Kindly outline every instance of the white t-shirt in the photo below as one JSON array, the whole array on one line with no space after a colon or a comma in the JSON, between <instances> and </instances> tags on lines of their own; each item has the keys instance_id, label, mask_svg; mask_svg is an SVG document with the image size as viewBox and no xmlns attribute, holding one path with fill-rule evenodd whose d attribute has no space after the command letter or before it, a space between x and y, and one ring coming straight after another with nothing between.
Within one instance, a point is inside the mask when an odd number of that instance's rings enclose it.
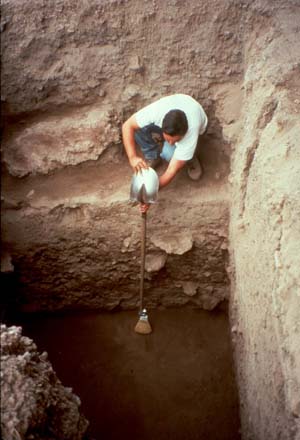
<instances>
[{"instance_id":1,"label":"white t-shirt","mask_svg":"<svg viewBox=\"0 0 300 440\"><path fill-rule=\"evenodd\" d=\"M192 159L194 152L196 148L199 134L203 134L205 132L207 124L207 117L201 105L189 95L181 94L174 94L160 99L147 106L135 113L135 117L138 125L141 128L153 123L161 128L164 117L169 111L177 109L183 111L187 117L188 125L188 131L180 141L176 142L176 148L173 156L178 160L184 160L186 161Z\"/></svg>"}]
</instances>

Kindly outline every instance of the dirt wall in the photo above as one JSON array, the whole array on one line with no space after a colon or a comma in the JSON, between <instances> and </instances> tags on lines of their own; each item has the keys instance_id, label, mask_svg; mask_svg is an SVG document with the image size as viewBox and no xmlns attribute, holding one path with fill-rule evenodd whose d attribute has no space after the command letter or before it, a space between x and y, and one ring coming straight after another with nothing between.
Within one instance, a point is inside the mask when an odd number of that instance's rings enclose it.
<instances>
[{"instance_id":1,"label":"dirt wall","mask_svg":"<svg viewBox=\"0 0 300 440\"><path fill-rule=\"evenodd\" d=\"M129 202L130 170L121 164L106 168L99 179L99 164L93 164L58 174L41 180L40 176L24 179L18 184L15 180L5 181L6 197L3 213L3 239L11 256L19 282L19 294L22 308L47 309L78 308L93 308L110 310L120 307L124 309L137 308L139 299L141 218L137 206L133 207ZM211 309L228 296L228 276L226 271L227 251L228 206L221 197L226 197L224 190L220 190L219 201L215 200L207 189L205 193L188 182L188 178L183 174L175 184L179 204L170 203L175 189L170 188L160 196L158 204L150 209L147 224L147 248L145 288L146 304L151 307L191 304ZM113 181L114 172L117 178Z\"/></svg>"},{"instance_id":2,"label":"dirt wall","mask_svg":"<svg viewBox=\"0 0 300 440\"><path fill-rule=\"evenodd\" d=\"M241 404L242 429L245 439L300 439L300 328L299 323L300 293L300 154L298 141L300 134L299 118L300 114L300 71L298 62L300 58L299 29L300 9L291 7L275 13L273 26L252 34L246 47L246 60L242 127L233 158L231 175L232 193L230 239L235 276L232 285L231 307L232 327Z\"/></svg>"},{"instance_id":3,"label":"dirt wall","mask_svg":"<svg viewBox=\"0 0 300 440\"><path fill-rule=\"evenodd\" d=\"M3 18L2 23L2 99L4 122L8 120L3 149L3 159L12 175L21 176L36 172L45 173L69 165L73 165L100 157L104 150L118 143L116 129L125 118L145 104L164 95L179 92L190 94L202 104L208 114L210 122L206 142L221 175L225 174L228 169L229 145L224 141L220 124L215 115L215 99L211 89L229 82L235 84L242 73L243 65L242 45L244 28L249 25L241 18L250 5L229 0L222 8L219 0L209 4L190 1L187 8L182 8L181 2L172 0L161 6L160 2L114 0L81 2L67 1L42 2L36 0L31 2L13 1L2 1Z\"/></svg>"},{"instance_id":4,"label":"dirt wall","mask_svg":"<svg viewBox=\"0 0 300 440\"><path fill-rule=\"evenodd\" d=\"M38 308L93 307L112 309L117 307L132 308L137 306L140 244L140 220L137 209L128 204L131 174L120 139L120 124L126 117L146 103L167 93L182 92L191 94L202 103L209 117L209 128L200 145L204 176L201 182L190 182L184 172L159 196L159 204L151 210L148 222L147 275L146 286L150 305L181 305L189 303L211 309L228 297L227 252L228 203L226 180L229 170L230 143L223 136L215 106L221 94L229 94L228 80L237 91L243 66L241 48L243 24L240 19L247 6L230 1L226 7L230 13L226 19L215 3L211 5L190 3L189 8L183 10L180 2L172 1L163 8L156 2L114 1L77 3L57 1L53 3L6 1L3 5L2 48L3 53L2 88L4 137L3 146L3 238L20 281L22 302ZM235 108L226 113L227 124L233 126L238 115ZM212 44L207 47L207 37Z\"/></svg>"}]
</instances>

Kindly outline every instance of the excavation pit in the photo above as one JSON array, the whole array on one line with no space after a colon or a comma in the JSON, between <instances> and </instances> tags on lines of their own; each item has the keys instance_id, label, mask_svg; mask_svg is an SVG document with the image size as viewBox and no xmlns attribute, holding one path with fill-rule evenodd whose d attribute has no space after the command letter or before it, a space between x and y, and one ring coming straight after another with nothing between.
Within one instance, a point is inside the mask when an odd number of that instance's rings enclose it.
<instances>
[{"instance_id":1,"label":"excavation pit","mask_svg":"<svg viewBox=\"0 0 300 440\"><path fill-rule=\"evenodd\" d=\"M300 177L299 132L300 74L299 1L275 2L271 0L213 0L209 2L191 0L183 9L181 1L155 2L133 0L28 2L5 0L1 9L3 141L2 150L2 247L7 270L16 274L17 298L7 289L8 303L25 311L54 313L53 317L37 315L24 325L37 341L38 350L46 349L60 379L78 393L94 433L103 432L106 439L113 435L136 438L165 438L165 427L175 430L168 438L219 438L221 431L232 440L237 432L236 416L226 416L226 401L220 411L220 401L230 396L223 374L228 365L222 356L231 356L226 315L222 316L225 332L215 333L217 305L228 300L240 407L242 440L296 440L300 432L300 334L299 185ZM138 314L126 310L137 310L139 301L140 215L127 202L132 171L122 152L121 125L132 113L160 97L175 93L188 93L203 105L210 122L201 142L199 156L204 172L200 182L190 182L182 171L159 196L159 201L149 212L145 291L154 333L145 339L133 333ZM97 311L125 310L120 313L95 315L56 315L59 310ZM18 430L26 419L20 411L20 427L11 406L6 408L8 426ZM164 359L168 371L179 372L165 386L162 365ZM188 407L184 417L177 408L183 399ZM79 439L81 431L55 437ZM140 416L135 426L129 416L138 411ZM228 421L223 431L220 415ZM99 319L101 331L91 325ZM144 375L151 378L142 389ZM107 362L100 371L103 353ZM133 382L132 368L139 381ZM195 382L200 392L193 395ZM64 395L60 403L66 411ZM198 335L185 334L186 328ZM99 380L106 388L98 390ZM53 384L44 380L45 389ZM130 354L131 364L124 362Z\"/></svg>"},{"instance_id":2,"label":"excavation pit","mask_svg":"<svg viewBox=\"0 0 300 440\"><path fill-rule=\"evenodd\" d=\"M186 308L149 311L153 333L148 336L137 335L133 330L137 317L136 311L109 313L26 315L22 318L23 332L34 339L39 349L47 351L53 367L65 386L72 387L75 393L80 396L83 412L90 422L92 438L114 439L118 438L165 439L177 439L236 440L240 438L237 392L234 379L227 313L220 307L213 312Z\"/></svg>"}]
</instances>

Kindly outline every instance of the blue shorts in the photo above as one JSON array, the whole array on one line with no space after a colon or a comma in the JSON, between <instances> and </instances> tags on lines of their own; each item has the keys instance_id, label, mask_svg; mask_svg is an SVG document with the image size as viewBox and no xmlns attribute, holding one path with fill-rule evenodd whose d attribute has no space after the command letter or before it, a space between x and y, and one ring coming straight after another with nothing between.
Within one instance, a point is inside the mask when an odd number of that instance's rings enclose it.
<instances>
[{"instance_id":1,"label":"blue shorts","mask_svg":"<svg viewBox=\"0 0 300 440\"><path fill-rule=\"evenodd\" d=\"M139 146L145 158L150 160L159 158L160 157L165 160L169 162L174 154L176 147L175 145L171 145L163 139L163 133L161 128L152 123L140 129L135 132L135 141Z\"/></svg>"}]
</instances>

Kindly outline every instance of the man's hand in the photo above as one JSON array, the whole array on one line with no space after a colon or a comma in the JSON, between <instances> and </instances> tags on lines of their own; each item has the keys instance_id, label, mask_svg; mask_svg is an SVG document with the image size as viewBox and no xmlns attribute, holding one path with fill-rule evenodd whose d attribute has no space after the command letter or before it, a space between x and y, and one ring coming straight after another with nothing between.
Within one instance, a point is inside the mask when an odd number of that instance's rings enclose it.
<instances>
[{"instance_id":1,"label":"man's hand","mask_svg":"<svg viewBox=\"0 0 300 440\"><path fill-rule=\"evenodd\" d=\"M133 114L122 126L122 133L125 150L127 154L129 162L135 173L137 173L143 169L149 168L144 159L138 156L136 149L135 138L134 138L136 130L140 129Z\"/></svg>"},{"instance_id":2,"label":"man's hand","mask_svg":"<svg viewBox=\"0 0 300 440\"><path fill-rule=\"evenodd\" d=\"M179 171L186 163L186 161L180 160L178 160L173 157L172 158L168 166L168 167L162 176L160 176L159 181L159 187L160 189L164 187L170 183L171 181Z\"/></svg>"},{"instance_id":3,"label":"man's hand","mask_svg":"<svg viewBox=\"0 0 300 440\"><path fill-rule=\"evenodd\" d=\"M150 204L146 204L140 203L139 208L140 212L142 213L146 213L150 207Z\"/></svg>"},{"instance_id":4,"label":"man's hand","mask_svg":"<svg viewBox=\"0 0 300 440\"><path fill-rule=\"evenodd\" d=\"M147 163L140 157L139 156L135 156L129 159L130 164L133 169L135 173L137 173L143 169L147 169L148 167Z\"/></svg>"}]
</instances>

